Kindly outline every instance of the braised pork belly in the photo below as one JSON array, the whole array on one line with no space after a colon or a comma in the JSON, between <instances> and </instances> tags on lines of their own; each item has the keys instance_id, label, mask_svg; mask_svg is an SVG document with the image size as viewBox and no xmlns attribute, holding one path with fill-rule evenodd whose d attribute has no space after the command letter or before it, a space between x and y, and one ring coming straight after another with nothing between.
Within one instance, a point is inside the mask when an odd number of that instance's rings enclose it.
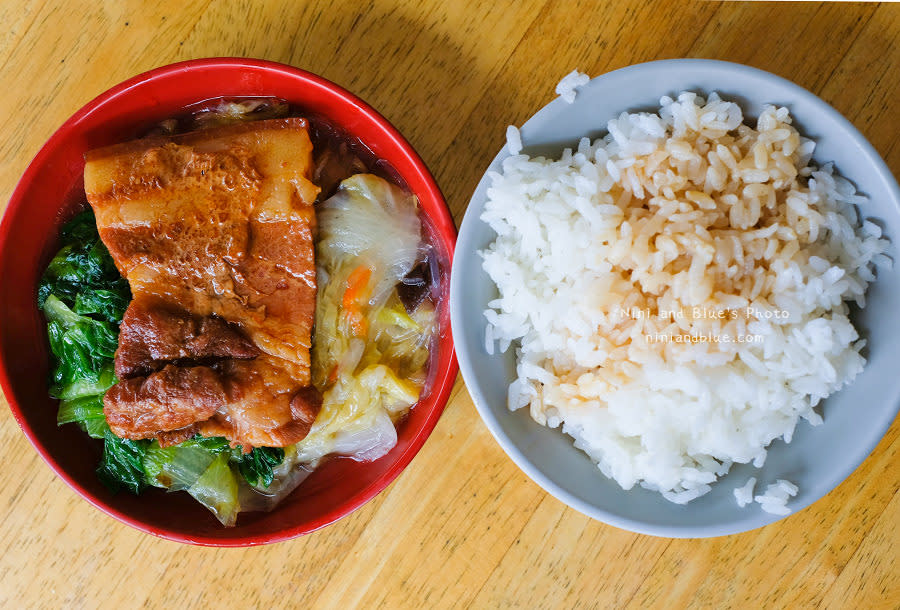
<instances>
[{"instance_id":1,"label":"braised pork belly","mask_svg":"<svg viewBox=\"0 0 900 610\"><path fill-rule=\"evenodd\" d=\"M287 118L252 122L164 137L150 137L90 152L85 166L85 191L96 216L98 231L121 274L128 279L134 298L123 318L115 364L119 382L104 397L104 412L114 433L123 438L158 438L163 445L198 433L208 436L224 436L247 451L254 446L286 446L305 438L322 401L310 383L310 348L316 296L316 278L313 241L316 225L313 203L319 190L311 181L312 148L305 119Z\"/></svg>"}]
</instances>

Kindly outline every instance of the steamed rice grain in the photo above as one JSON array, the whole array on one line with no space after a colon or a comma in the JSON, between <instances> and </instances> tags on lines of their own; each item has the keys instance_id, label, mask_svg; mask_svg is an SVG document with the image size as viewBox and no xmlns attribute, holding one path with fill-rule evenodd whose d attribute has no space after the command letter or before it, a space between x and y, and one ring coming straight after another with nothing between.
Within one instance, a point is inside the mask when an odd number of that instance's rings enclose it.
<instances>
[{"instance_id":1,"label":"steamed rice grain","mask_svg":"<svg viewBox=\"0 0 900 610\"><path fill-rule=\"evenodd\" d=\"M506 136L508 152L512 155L518 155L522 149L522 142L519 129L513 125L507 126Z\"/></svg>"},{"instance_id":2,"label":"steamed rice grain","mask_svg":"<svg viewBox=\"0 0 900 610\"><path fill-rule=\"evenodd\" d=\"M753 502L753 492L756 482L756 477L752 477L742 486L734 489L733 492L738 506L742 508Z\"/></svg>"},{"instance_id":3,"label":"steamed rice grain","mask_svg":"<svg viewBox=\"0 0 900 610\"><path fill-rule=\"evenodd\" d=\"M590 77L586 74L575 70L563 77L556 87L555 92L567 102L571 104L575 101L577 88L586 84L590 81Z\"/></svg>"},{"instance_id":4,"label":"steamed rice grain","mask_svg":"<svg viewBox=\"0 0 900 610\"><path fill-rule=\"evenodd\" d=\"M765 493L754 497L754 501L758 503L763 511L778 515L786 515L792 512L787 506L787 501L798 493L798 487L792 483L783 479L779 479L773 484L767 486Z\"/></svg>"}]
</instances>

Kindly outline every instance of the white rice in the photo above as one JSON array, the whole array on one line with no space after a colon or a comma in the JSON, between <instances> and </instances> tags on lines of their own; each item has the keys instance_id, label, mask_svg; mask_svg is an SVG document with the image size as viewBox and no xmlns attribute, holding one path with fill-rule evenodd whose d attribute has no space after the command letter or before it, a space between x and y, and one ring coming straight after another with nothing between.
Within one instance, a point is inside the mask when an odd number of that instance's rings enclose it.
<instances>
[{"instance_id":1,"label":"white rice","mask_svg":"<svg viewBox=\"0 0 900 610\"><path fill-rule=\"evenodd\" d=\"M519 155L522 149L522 142L520 132L516 126L510 125L507 129L506 133L507 147L511 155Z\"/></svg>"},{"instance_id":2,"label":"white rice","mask_svg":"<svg viewBox=\"0 0 900 610\"><path fill-rule=\"evenodd\" d=\"M848 301L863 306L866 285L874 279L874 263L889 264L879 226L858 217L854 206L866 200L830 166L810 166L815 143L799 135L786 108L766 107L754 128L743 124L741 108L712 94L706 99L687 91L674 100L664 96L659 113L623 113L607 123L608 136L593 142L584 139L557 159L510 156L492 177L483 218L498 238L482 253L484 266L500 292L487 311L486 348L515 346L518 377L509 390L510 409L528 406L532 417L541 424L560 427L597 463L601 471L627 490L639 484L682 504L703 494L735 462L763 466L767 446L777 437L789 442L799 418L816 425L823 420L812 408L849 382L863 369L862 341L848 318ZM767 493L763 509L783 510ZM572 74L560 85L564 93L574 92Z\"/></svg>"},{"instance_id":3,"label":"white rice","mask_svg":"<svg viewBox=\"0 0 900 610\"><path fill-rule=\"evenodd\" d=\"M590 77L586 74L574 70L565 76L557 85L555 90L556 94L563 98L566 102L571 104L575 101L577 88L586 84L590 81Z\"/></svg>"},{"instance_id":4,"label":"white rice","mask_svg":"<svg viewBox=\"0 0 900 610\"><path fill-rule=\"evenodd\" d=\"M798 492L798 487L792 483L783 479L778 479L775 484L768 485L765 493L754 497L754 501L760 504L763 511L778 515L786 515L792 512L786 505L789 498L795 496Z\"/></svg>"},{"instance_id":5,"label":"white rice","mask_svg":"<svg viewBox=\"0 0 900 610\"><path fill-rule=\"evenodd\" d=\"M756 477L752 477L742 486L734 489L733 492L739 507L744 507L753 502L753 492L756 482Z\"/></svg>"}]
</instances>

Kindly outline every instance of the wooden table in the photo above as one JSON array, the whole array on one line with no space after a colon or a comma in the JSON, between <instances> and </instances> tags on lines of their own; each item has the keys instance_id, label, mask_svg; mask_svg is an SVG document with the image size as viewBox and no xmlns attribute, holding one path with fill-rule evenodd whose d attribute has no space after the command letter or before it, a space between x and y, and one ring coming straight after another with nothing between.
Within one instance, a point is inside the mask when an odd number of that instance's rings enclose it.
<instances>
[{"instance_id":1,"label":"wooden table","mask_svg":"<svg viewBox=\"0 0 900 610\"><path fill-rule=\"evenodd\" d=\"M92 508L52 474L26 441L6 408L0 408L0 549L0 607L224 606L399 607L767 607L900 608L900 422L896 422L874 452L848 480L810 508L761 530L714 540L671 540L632 534L586 518L543 492L515 467L485 430L460 379L441 421L413 464L380 496L344 520L307 537L262 548L222 549L188 547L139 533ZM552 98L555 83L574 67L594 75L638 62L671 57L707 57L741 62L782 75L819 94L858 126L897 174L900 167L898 100L900 89L900 6L868 4L565 1L561 0L459 0L418 4L396 0L285 0L278 2L207 0L183 2L4 0L0 8L0 205L5 205L21 172L52 131L85 102L126 77L163 64L195 57L227 55L267 58L314 71L360 94L388 117L411 141L435 173L458 223L483 169L502 145L506 124L519 124Z\"/></svg>"}]
</instances>

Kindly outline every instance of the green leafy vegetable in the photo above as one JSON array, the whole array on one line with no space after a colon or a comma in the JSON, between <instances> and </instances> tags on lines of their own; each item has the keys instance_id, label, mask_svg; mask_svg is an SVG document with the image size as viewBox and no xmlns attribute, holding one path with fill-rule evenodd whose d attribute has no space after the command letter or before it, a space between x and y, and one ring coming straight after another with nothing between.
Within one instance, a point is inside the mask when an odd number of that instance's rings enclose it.
<instances>
[{"instance_id":1,"label":"green leafy vegetable","mask_svg":"<svg viewBox=\"0 0 900 610\"><path fill-rule=\"evenodd\" d=\"M146 485L143 466L143 456L150 441L121 439L107 429L104 438L104 448L101 462L97 469L98 478L114 493L124 488L135 494L139 494Z\"/></svg>"},{"instance_id":2,"label":"green leafy vegetable","mask_svg":"<svg viewBox=\"0 0 900 610\"><path fill-rule=\"evenodd\" d=\"M262 447L253 448L249 453L243 453L241 446L231 447L229 440L222 437L209 437L195 436L170 449L199 450L205 451L212 456L226 453L230 464L235 465L248 484L255 487L268 487L274 479L273 469L284 461L285 453L282 448ZM180 457L176 451L171 454L171 460L176 460Z\"/></svg>"},{"instance_id":3,"label":"green leafy vegetable","mask_svg":"<svg viewBox=\"0 0 900 610\"><path fill-rule=\"evenodd\" d=\"M225 452L231 453L232 449L229 440L223 437L204 437L199 435L180 443L180 447L203 449L212 453L217 454Z\"/></svg>"},{"instance_id":4,"label":"green leafy vegetable","mask_svg":"<svg viewBox=\"0 0 900 610\"><path fill-rule=\"evenodd\" d=\"M127 295L119 291L100 289L84 289L76 295L73 309L76 314L97 314L104 319L117 322L121 320L129 303Z\"/></svg>"},{"instance_id":5,"label":"green leafy vegetable","mask_svg":"<svg viewBox=\"0 0 900 610\"><path fill-rule=\"evenodd\" d=\"M55 363L51 376L50 393L54 397L68 399L102 393L115 383L112 363L117 344L118 331L111 323L76 314L52 293L44 302L44 313L48 320L48 336Z\"/></svg>"},{"instance_id":6,"label":"green leafy vegetable","mask_svg":"<svg viewBox=\"0 0 900 610\"><path fill-rule=\"evenodd\" d=\"M163 448L159 446L158 442L154 441L148 447L143 458L143 467L149 483L153 485L175 491L187 489L194 485L216 457L216 454L200 447L189 446L185 443L175 446Z\"/></svg>"},{"instance_id":7,"label":"green leafy vegetable","mask_svg":"<svg viewBox=\"0 0 900 610\"><path fill-rule=\"evenodd\" d=\"M86 209L75 217L61 228L60 236L64 244L79 244L90 243L98 237L95 218L91 209Z\"/></svg>"},{"instance_id":8,"label":"green leafy vegetable","mask_svg":"<svg viewBox=\"0 0 900 610\"><path fill-rule=\"evenodd\" d=\"M38 289L38 303L47 318L52 367L49 390L51 395L61 399L57 420L58 424L76 423L92 437L104 439L103 455L97 470L99 479L114 492L124 488L137 495L146 484L142 461L148 442L121 439L110 431L103 414L103 394L116 382L113 360L118 340L118 327L130 297L129 285L119 274L108 252L99 237L92 212L87 210L65 225L61 231L62 247L45 271Z\"/></svg>"},{"instance_id":9,"label":"green leafy vegetable","mask_svg":"<svg viewBox=\"0 0 900 610\"><path fill-rule=\"evenodd\" d=\"M108 428L103 411L102 395L97 394L66 400L62 400L57 414L57 424L75 423L93 438L104 439Z\"/></svg>"},{"instance_id":10,"label":"green leafy vegetable","mask_svg":"<svg viewBox=\"0 0 900 610\"><path fill-rule=\"evenodd\" d=\"M220 522L227 526L233 525L240 510L238 482L233 471L229 465L228 456L224 453L217 456L194 484L186 491L216 515Z\"/></svg>"},{"instance_id":11,"label":"green leafy vegetable","mask_svg":"<svg viewBox=\"0 0 900 610\"><path fill-rule=\"evenodd\" d=\"M105 418L101 419L89 419L77 423L91 438L100 439L105 439L106 432L110 430Z\"/></svg>"},{"instance_id":12,"label":"green leafy vegetable","mask_svg":"<svg viewBox=\"0 0 900 610\"><path fill-rule=\"evenodd\" d=\"M104 419L102 395L92 395L68 400L61 401L57 415L57 424L62 425L68 423L75 423L98 419Z\"/></svg>"},{"instance_id":13,"label":"green leafy vegetable","mask_svg":"<svg viewBox=\"0 0 900 610\"><path fill-rule=\"evenodd\" d=\"M252 486L270 487L274 479L273 467L280 465L286 455L283 448L259 447L254 449L249 453L240 455L237 460L238 469L246 481Z\"/></svg>"},{"instance_id":14,"label":"green leafy vegetable","mask_svg":"<svg viewBox=\"0 0 900 610\"><path fill-rule=\"evenodd\" d=\"M38 306L43 307L51 294L79 314L99 314L102 320L118 324L131 297L128 283L119 273L98 235L93 214L90 210L86 210L64 226L61 231L62 247L45 270L38 288Z\"/></svg>"}]
</instances>

